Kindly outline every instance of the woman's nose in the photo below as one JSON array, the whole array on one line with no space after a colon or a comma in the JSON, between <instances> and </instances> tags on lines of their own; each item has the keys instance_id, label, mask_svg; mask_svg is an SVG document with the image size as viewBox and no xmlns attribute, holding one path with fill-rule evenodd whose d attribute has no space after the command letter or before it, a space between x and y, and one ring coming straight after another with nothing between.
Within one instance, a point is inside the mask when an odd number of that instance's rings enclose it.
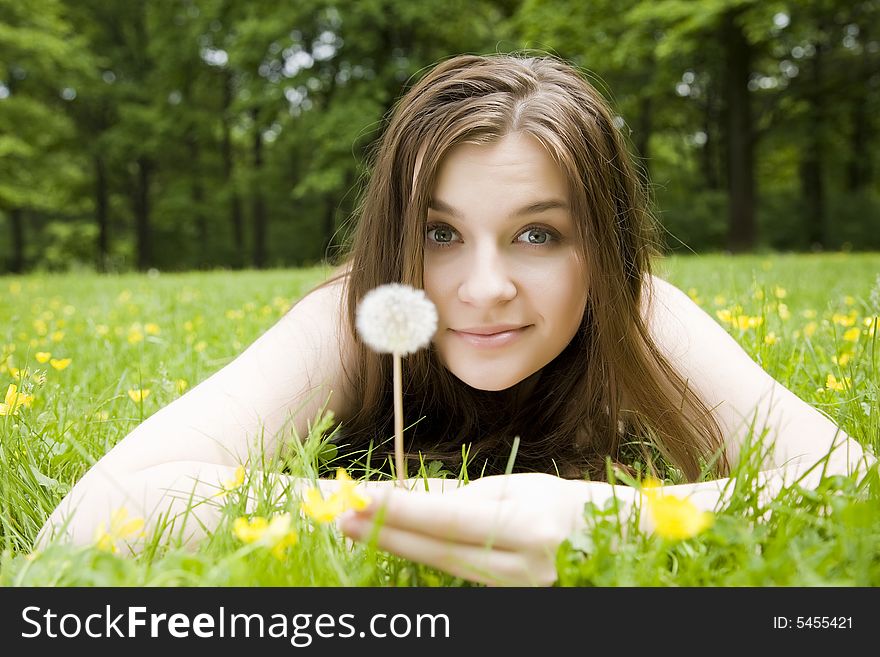
<instances>
[{"instance_id":1,"label":"woman's nose","mask_svg":"<svg viewBox=\"0 0 880 657\"><path fill-rule=\"evenodd\" d=\"M516 294L516 286L510 275L509 267L497 251L489 252L484 251L473 255L475 257L466 265L466 269L463 273L463 279L459 287L459 297L462 302L478 306L488 306L512 299Z\"/></svg>"}]
</instances>

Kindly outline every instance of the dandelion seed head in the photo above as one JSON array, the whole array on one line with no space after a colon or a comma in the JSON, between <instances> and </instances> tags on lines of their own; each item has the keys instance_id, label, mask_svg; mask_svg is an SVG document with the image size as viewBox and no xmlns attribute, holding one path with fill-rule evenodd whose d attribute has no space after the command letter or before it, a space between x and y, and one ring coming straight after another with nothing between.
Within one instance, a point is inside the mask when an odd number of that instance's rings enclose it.
<instances>
[{"instance_id":1,"label":"dandelion seed head","mask_svg":"<svg viewBox=\"0 0 880 657\"><path fill-rule=\"evenodd\" d=\"M356 313L356 325L359 335L370 348L379 353L395 353L405 355L419 350L429 343L436 330L438 317L435 305L428 299L423 290L418 290L403 284L393 283L380 286L367 293L359 303Z\"/></svg>"}]
</instances>

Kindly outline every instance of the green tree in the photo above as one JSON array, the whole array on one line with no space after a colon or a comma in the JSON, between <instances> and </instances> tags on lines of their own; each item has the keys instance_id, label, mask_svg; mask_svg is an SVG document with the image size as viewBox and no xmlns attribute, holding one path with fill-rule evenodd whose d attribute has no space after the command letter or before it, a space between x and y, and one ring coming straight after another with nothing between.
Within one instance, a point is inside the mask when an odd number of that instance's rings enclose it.
<instances>
[{"instance_id":1,"label":"green tree","mask_svg":"<svg viewBox=\"0 0 880 657\"><path fill-rule=\"evenodd\" d=\"M77 84L90 66L89 52L64 17L58 0L38 2L31 0L0 0L0 214L8 221L11 240L8 270L21 273L27 265L25 220L29 213L59 213L67 211L72 200L70 190L80 183L80 161L74 144L75 128L64 111L64 105L75 98Z\"/></svg>"}]
</instances>

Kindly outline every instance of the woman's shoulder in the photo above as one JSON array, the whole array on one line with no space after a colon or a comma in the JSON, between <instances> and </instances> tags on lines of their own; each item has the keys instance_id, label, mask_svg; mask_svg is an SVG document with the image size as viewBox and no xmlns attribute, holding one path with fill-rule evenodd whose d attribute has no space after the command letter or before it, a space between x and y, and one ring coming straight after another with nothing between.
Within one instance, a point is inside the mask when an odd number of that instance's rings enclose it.
<instances>
[{"instance_id":1,"label":"woman's shoulder","mask_svg":"<svg viewBox=\"0 0 880 657\"><path fill-rule=\"evenodd\" d=\"M693 329L704 325L705 318L712 321L693 301L687 294L670 282L656 275L646 276L641 299L641 314L649 333L655 344L670 356L681 356L688 350L693 334ZM688 323L695 321L696 325L692 326Z\"/></svg>"},{"instance_id":2,"label":"woman's shoulder","mask_svg":"<svg viewBox=\"0 0 880 657\"><path fill-rule=\"evenodd\" d=\"M333 392L335 412L340 419L354 408L346 375L354 364L356 344L347 316L347 272L337 269L331 277L302 297L285 316L285 340L295 340L306 345L308 349L314 356L312 360L313 374L318 374Z\"/></svg>"}]
</instances>

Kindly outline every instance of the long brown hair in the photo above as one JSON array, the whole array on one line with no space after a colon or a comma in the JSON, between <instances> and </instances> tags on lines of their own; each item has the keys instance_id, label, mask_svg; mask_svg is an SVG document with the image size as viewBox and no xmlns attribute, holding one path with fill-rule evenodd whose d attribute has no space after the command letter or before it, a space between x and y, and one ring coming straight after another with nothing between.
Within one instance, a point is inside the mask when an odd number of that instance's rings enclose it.
<instances>
[{"instance_id":1,"label":"long brown hair","mask_svg":"<svg viewBox=\"0 0 880 657\"><path fill-rule=\"evenodd\" d=\"M423 288L423 252L428 201L443 157L459 143L486 144L512 133L528 133L544 145L568 180L571 206L590 280L589 298L579 331L562 353L540 371L531 394L522 395L522 382L505 391L479 391L460 381L441 364L432 345L404 360L404 409L405 441L408 457L439 460L451 468L460 467L465 444L470 468L476 464L477 475L504 472L515 436L521 437L513 471L542 471L570 478L605 479L607 457L627 470L637 458L656 474L664 461L692 482L706 471L725 475L729 470L720 429L706 404L697 396L653 343L642 312L643 295L650 292L651 259L658 254L656 221L650 212L647 195L608 104L575 66L549 55L534 57L516 54L458 55L436 65L396 103L385 130L370 154L370 176L353 217L356 223L342 258L342 271L323 284L345 278L347 331L356 336L355 313L359 300L372 288L395 281ZM356 338L356 358L345 371L359 409L341 423L339 434L348 450L365 450L371 441L379 447L380 461L390 452L388 440L393 434L391 356L374 353Z\"/></svg>"}]
</instances>

